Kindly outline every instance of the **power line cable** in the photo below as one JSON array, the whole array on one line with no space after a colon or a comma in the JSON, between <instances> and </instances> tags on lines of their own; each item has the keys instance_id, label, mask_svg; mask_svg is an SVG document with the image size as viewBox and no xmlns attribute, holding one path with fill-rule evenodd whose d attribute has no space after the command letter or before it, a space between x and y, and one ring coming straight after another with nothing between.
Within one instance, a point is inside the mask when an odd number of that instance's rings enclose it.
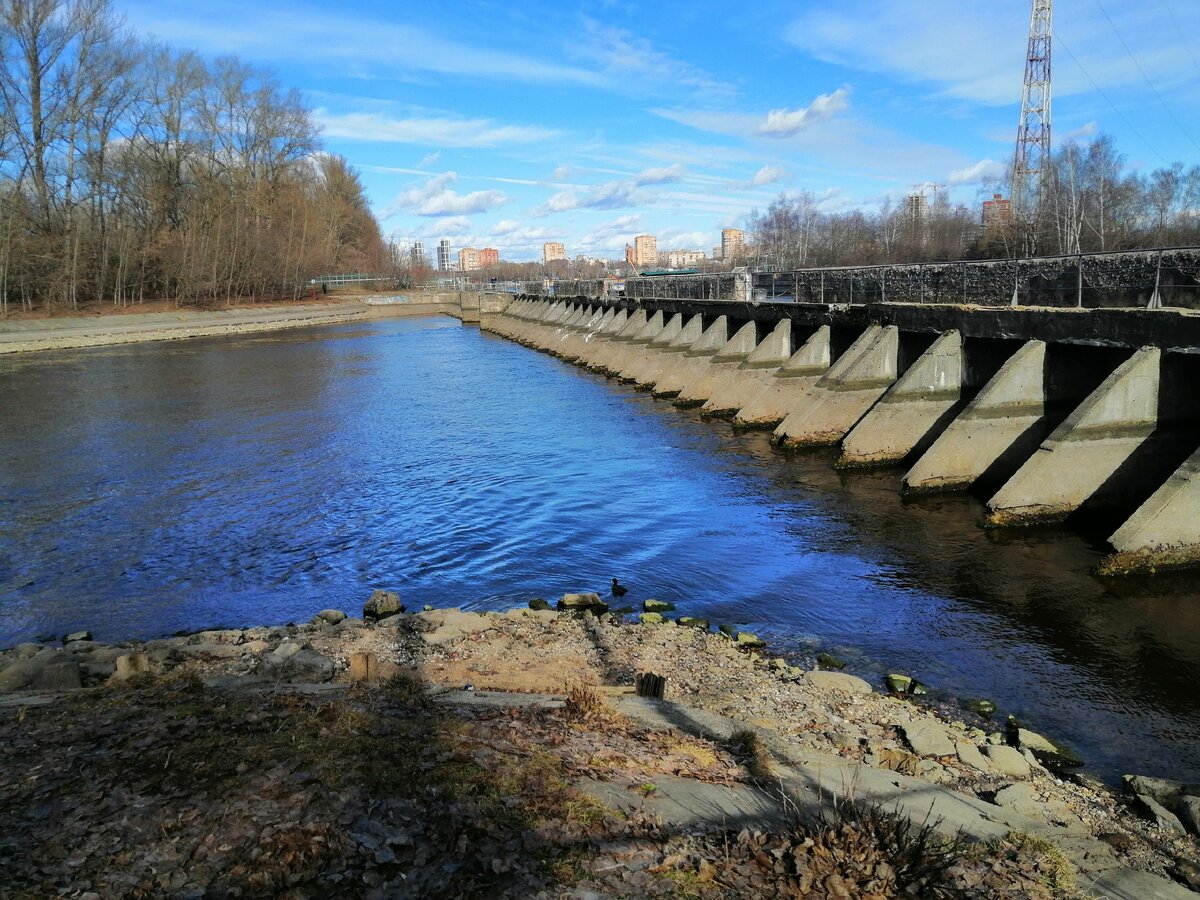
<instances>
[{"instance_id":1,"label":"power line cable","mask_svg":"<svg viewBox=\"0 0 1200 900\"><path fill-rule=\"evenodd\" d=\"M1149 150L1163 162L1169 164L1165 156L1157 150L1099 85L1065 43L1060 36L1055 36L1055 43L1064 50L1084 75L1092 86L1104 99L1125 124L1146 146Z\"/></svg>"},{"instance_id":2,"label":"power line cable","mask_svg":"<svg viewBox=\"0 0 1200 900\"><path fill-rule=\"evenodd\" d=\"M1127 42L1099 0L1095 0L1096 5L1102 13L1136 67L1171 119L1198 151L1200 151L1200 146L1187 129L1171 109L1143 68Z\"/></svg>"},{"instance_id":3,"label":"power line cable","mask_svg":"<svg viewBox=\"0 0 1200 900\"><path fill-rule=\"evenodd\" d=\"M1175 33L1180 36L1181 42L1187 51L1191 59L1196 70L1200 72L1200 59L1192 48L1192 44L1187 38L1189 32L1183 28L1172 4L1169 0L1160 0L1172 21L1174 27Z\"/></svg>"}]
</instances>

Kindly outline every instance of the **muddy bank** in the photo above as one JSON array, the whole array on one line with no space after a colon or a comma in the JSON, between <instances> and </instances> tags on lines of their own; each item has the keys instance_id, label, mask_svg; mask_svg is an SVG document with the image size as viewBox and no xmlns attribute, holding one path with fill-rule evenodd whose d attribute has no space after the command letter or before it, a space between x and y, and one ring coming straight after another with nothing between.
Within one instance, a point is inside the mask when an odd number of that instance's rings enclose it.
<instances>
[{"instance_id":1,"label":"muddy bank","mask_svg":"<svg viewBox=\"0 0 1200 900\"><path fill-rule=\"evenodd\" d=\"M1185 828L1195 788L1140 780L1124 798L1091 781L1048 771L1030 732L1015 740L940 717L907 697L877 693L854 676L788 667L750 637L678 624L660 612L642 623L628 617L528 609L482 614L449 609L402 614L396 596L379 592L361 618L326 609L309 624L204 632L145 642L99 644L78 633L61 646L25 644L0 654L0 732L10 749L0 763L0 806L10 826L0 844L0 876L18 893L108 896L345 895L737 896L805 884L814 897L833 874L818 831L797 832L793 813L852 804L934 824L937 840L962 839L942 874L969 896L1187 896L1200 846ZM632 684L645 671L667 676L663 701L636 697ZM854 883L888 897L899 876L877 866ZM876 842L880 828L858 821L835 831ZM762 865L780 847L790 848L787 865Z\"/></svg>"}]
</instances>

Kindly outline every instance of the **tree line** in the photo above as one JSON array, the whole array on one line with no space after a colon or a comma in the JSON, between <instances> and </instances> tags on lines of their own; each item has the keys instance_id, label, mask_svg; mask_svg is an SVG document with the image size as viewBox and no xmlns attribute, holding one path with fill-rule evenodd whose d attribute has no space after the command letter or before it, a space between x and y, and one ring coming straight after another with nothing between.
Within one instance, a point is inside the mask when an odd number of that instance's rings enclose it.
<instances>
[{"instance_id":1,"label":"tree line","mask_svg":"<svg viewBox=\"0 0 1200 900\"><path fill-rule=\"evenodd\" d=\"M978 205L973 211L961 205L952 205L943 190L917 201L895 204L888 200L876 211L823 211L812 193L779 196L764 212L751 212L747 222L748 241L747 261L773 264L786 268L940 261L1038 255L1062 255L1200 244L1200 166L1175 163L1144 174L1130 170L1109 136L1101 135L1087 143L1066 142L1053 153L1041 188L1039 208L1023 219L998 213L985 228ZM980 198L1002 192L1012 176L985 184Z\"/></svg>"},{"instance_id":2,"label":"tree line","mask_svg":"<svg viewBox=\"0 0 1200 900\"><path fill-rule=\"evenodd\" d=\"M0 314L13 304L76 307L98 299L118 305L167 297L181 303L300 295L312 274L343 271L383 271L387 250L356 171L340 156L324 153L312 114L297 91L283 88L272 72L228 55L208 62L192 51L137 41L105 0L0 0Z\"/></svg>"}]
</instances>

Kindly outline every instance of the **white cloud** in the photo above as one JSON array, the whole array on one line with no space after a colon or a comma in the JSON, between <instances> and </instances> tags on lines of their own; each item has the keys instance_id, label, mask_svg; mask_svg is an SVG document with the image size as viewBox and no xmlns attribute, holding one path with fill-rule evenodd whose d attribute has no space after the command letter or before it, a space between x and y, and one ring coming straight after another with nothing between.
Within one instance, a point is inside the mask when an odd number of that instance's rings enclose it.
<instances>
[{"instance_id":1,"label":"white cloud","mask_svg":"<svg viewBox=\"0 0 1200 900\"><path fill-rule=\"evenodd\" d=\"M607 251L623 249L624 245L643 230L641 215L636 213L623 215L592 230L580 240L580 248L586 251Z\"/></svg>"},{"instance_id":2,"label":"white cloud","mask_svg":"<svg viewBox=\"0 0 1200 900\"><path fill-rule=\"evenodd\" d=\"M464 216L454 216L440 219L433 223L432 230L436 233L443 237L460 236L470 231L471 225L470 219Z\"/></svg>"},{"instance_id":3,"label":"white cloud","mask_svg":"<svg viewBox=\"0 0 1200 900\"><path fill-rule=\"evenodd\" d=\"M550 176L550 181L555 182L563 182L570 181L574 176L576 171L573 167L566 165L559 165L553 171Z\"/></svg>"},{"instance_id":4,"label":"white cloud","mask_svg":"<svg viewBox=\"0 0 1200 900\"><path fill-rule=\"evenodd\" d=\"M684 172L683 165L676 164L671 166L647 169L637 175L634 180L635 184L640 186L669 183L679 181L683 176Z\"/></svg>"},{"instance_id":5,"label":"white cloud","mask_svg":"<svg viewBox=\"0 0 1200 900\"><path fill-rule=\"evenodd\" d=\"M848 107L848 89L840 88L830 93L819 95L809 106L795 110L783 109L771 110L762 124L756 129L759 135L774 137L790 137L810 127L814 124L831 118Z\"/></svg>"},{"instance_id":6,"label":"white cloud","mask_svg":"<svg viewBox=\"0 0 1200 900\"><path fill-rule=\"evenodd\" d=\"M424 156L417 165L417 169L426 169L432 166L438 162L441 156L441 151L434 151Z\"/></svg>"},{"instance_id":7,"label":"white cloud","mask_svg":"<svg viewBox=\"0 0 1200 900\"><path fill-rule=\"evenodd\" d=\"M324 108L314 110L314 117L326 136L351 140L420 144L442 147L491 147L505 145L538 143L557 136L558 132L550 129L530 126L500 125L489 119L461 119L449 117L421 117L399 118L376 112L358 112L335 114Z\"/></svg>"},{"instance_id":8,"label":"white cloud","mask_svg":"<svg viewBox=\"0 0 1200 900\"><path fill-rule=\"evenodd\" d=\"M581 193L573 188L553 194L542 206L530 212L536 217L579 209L609 210L633 206L646 201L646 197L637 190L638 184L634 181L614 181L596 186Z\"/></svg>"},{"instance_id":9,"label":"white cloud","mask_svg":"<svg viewBox=\"0 0 1200 900\"><path fill-rule=\"evenodd\" d=\"M452 191L444 191L428 199L417 208L418 215L427 216L435 216L469 214L485 212L507 202L507 197L503 192L496 190L471 192L465 195L460 195Z\"/></svg>"},{"instance_id":10,"label":"white cloud","mask_svg":"<svg viewBox=\"0 0 1200 900\"><path fill-rule=\"evenodd\" d=\"M1054 137L1055 143L1062 143L1079 140L1095 136L1099 130L1098 122L1092 120L1079 127Z\"/></svg>"},{"instance_id":11,"label":"white cloud","mask_svg":"<svg viewBox=\"0 0 1200 900\"><path fill-rule=\"evenodd\" d=\"M986 179L1003 176L1005 172L1005 164L989 159L984 159L968 167L951 172L947 179L947 183L954 186L976 184Z\"/></svg>"},{"instance_id":12,"label":"white cloud","mask_svg":"<svg viewBox=\"0 0 1200 900\"><path fill-rule=\"evenodd\" d=\"M382 218L387 219L404 210L411 210L421 216L457 216L484 212L504 204L508 198L503 192L496 190L471 192L462 196L449 188L459 178L455 172L445 172L413 186L401 193L383 212Z\"/></svg>"},{"instance_id":13,"label":"white cloud","mask_svg":"<svg viewBox=\"0 0 1200 900\"><path fill-rule=\"evenodd\" d=\"M762 186L771 184L786 179L789 175L788 171L783 167L776 165L765 165L757 171L751 180L751 184L755 186Z\"/></svg>"}]
</instances>

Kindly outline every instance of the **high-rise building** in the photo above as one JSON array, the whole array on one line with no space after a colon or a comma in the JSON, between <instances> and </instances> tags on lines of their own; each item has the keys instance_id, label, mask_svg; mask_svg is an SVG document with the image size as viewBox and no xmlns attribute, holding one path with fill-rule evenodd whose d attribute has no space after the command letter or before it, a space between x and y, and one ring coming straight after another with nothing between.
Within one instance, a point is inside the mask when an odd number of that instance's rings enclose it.
<instances>
[{"instance_id":1,"label":"high-rise building","mask_svg":"<svg viewBox=\"0 0 1200 900\"><path fill-rule=\"evenodd\" d=\"M454 267L453 258L450 242L447 238L439 241L437 249L437 271L452 271Z\"/></svg>"},{"instance_id":2,"label":"high-rise building","mask_svg":"<svg viewBox=\"0 0 1200 900\"><path fill-rule=\"evenodd\" d=\"M413 269L424 268L427 264L425 253L424 245L422 241L415 241L410 248L410 264Z\"/></svg>"},{"instance_id":3,"label":"high-rise building","mask_svg":"<svg viewBox=\"0 0 1200 900\"><path fill-rule=\"evenodd\" d=\"M727 228L721 231L721 250L720 257L723 261L732 262L744 256L744 233L741 229Z\"/></svg>"},{"instance_id":4,"label":"high-rise building","mask_svg":"<svg viewBox=\"0 0 1200 900\"><path fill-rule=\"evenodd\" d=\"M924 221L927 203L926 198L923 192L915 192L907 196L906 201L906 209L910 222L915 225L919 225Z\"/></svg>"},{"instance_id":5,"label":"high-rise building","mask_svg":"<svg viewBox=\"0 0 1200 900\"><path fill-rule=\"evenodd\" d=\"M652 235L640 235L635 237L633 245L633 254L634 264L639 267L658 265L658 254L656 237Z\"/></svg>"},{"instance_id":6,"label":"high-rise building","mask_svg":"<svg viewBox=\"0 0 1200 900\"><path fill-rule=\"evenodd\" d=\"M459 251L458 257L459 259L459 270L463 272L476 271L479 267L479 251L475 248L464 248Z\"/></svg>"},{"instance_id":7,"label":"high-rise building","mask_svg":"<svg viewBox=\"0 0 1200 900\"><path fill-rule=\"evenodd\" d=\"M982 203L982 224L985 230L1010 224L1012 220L1011 200L1002 198L1004 197L998 193L993 195L993 199Z\"/></svg>"},{"instance_id":8,"label":"high-rise building","mask_svg":"<svg viewBox=\"0 0 1200 900\"><path fill-rule=\"evenodd\" d=\"M557 260L567 260L566 252L564 244L559 242L546 242L543 246L543 263L548 263Z\"/></svg>"},{"instance_id":9,"label":"high-rise building","mask_svg":"<svg viewBox=\"0 0 1200 900\"><path fill-rule=\"evenodd\" d=\"M478 262L479 267L484 268L498 264L499 260L499 253L497 249L493 248L484 248L479 251Z\"/></svg>"}]
</instances>

